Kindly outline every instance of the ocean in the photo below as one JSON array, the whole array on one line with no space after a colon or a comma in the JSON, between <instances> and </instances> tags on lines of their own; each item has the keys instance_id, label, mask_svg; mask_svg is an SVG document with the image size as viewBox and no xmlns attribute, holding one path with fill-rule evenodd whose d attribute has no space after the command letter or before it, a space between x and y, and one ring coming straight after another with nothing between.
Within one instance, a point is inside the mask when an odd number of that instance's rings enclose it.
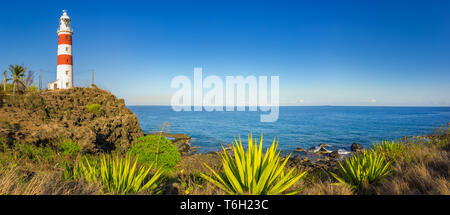
<instances>
[{"instance_id":1,"label":"ocean","mask_svg":"<svg viewBox=\"0 0 450 215\"><path fill-rule=\"evenodd\" d=\"M144 133L159 131L164 123L169 123L169 133L185 133L192 137L192 146L199 146L198 153L205 153L221 149L221 145L231 144L235 137L241 136L242 140L246 142L247 135L252 132L254 137L259 137L263 132L265 146L270 145L274 137L279 138L279 148L284 153L293 152L297 147L306 149L324 143L330 145L329 149L333 150L340 149L349 150L351 143L359 143L366 147L383 140L393 140L408 136L414 136L432 133L436 129L450 122L450 107L371 107L349 106L280 106L278 121L270 123L260 122L260 112L247 111L241 112L208 112L204 111L198 112L174 112L170 106L128 106L128 108L136 114Z\"/></svg>"}]
</instances>

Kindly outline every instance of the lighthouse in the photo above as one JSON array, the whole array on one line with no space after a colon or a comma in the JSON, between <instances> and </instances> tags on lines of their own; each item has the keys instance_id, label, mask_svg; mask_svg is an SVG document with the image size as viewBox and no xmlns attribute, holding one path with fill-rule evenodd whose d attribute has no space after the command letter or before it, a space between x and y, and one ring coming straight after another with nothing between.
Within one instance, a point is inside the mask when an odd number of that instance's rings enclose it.
<instances>
[{"instance_id":1,"label":"lighthouse","mask_svg":"<svg viewBox=\"0 0 450 215\"><path fill-rule=\"evenodd\" d=\"M66 10L63 10L63 14L60 18L60 25L58 31L57 29L58 39L57 64L57 74L56 81L48 84L48 89L67 89L73 87L73 74L72 41L72 37L73 31L70 27L70 18L68 15Z\"/></svg>"}]
</instances>

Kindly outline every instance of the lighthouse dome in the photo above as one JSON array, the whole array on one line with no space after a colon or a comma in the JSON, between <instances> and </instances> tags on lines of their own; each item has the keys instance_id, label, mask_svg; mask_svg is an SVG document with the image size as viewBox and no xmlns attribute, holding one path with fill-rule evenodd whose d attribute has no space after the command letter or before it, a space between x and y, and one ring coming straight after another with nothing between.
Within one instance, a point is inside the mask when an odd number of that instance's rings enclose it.
<instances>
[{"instance_id":1,"label":"lighthouse dome","mask_svg":"<svg viewBox=\"0 0 450 215\"><path fill-rule=\"evenodd\" d=\"M68 15L66 10L63 10L63 13L61 17L59 18L62 19L70 19Z\"/></svg>"},{"instance_id":2,"label":"lighthouse dome","mask_svg":"<svg viewBox=\"0 0 450 215\"><path fill-rule=\"evenodd\" d=\"M70 19L68 15L66 10L63 10L63 13L61 17L60 18L60 26L57 32L58 34L61 33L67 33L72 34L73 32L70 26Z\"/></svg>"}]
</instances>

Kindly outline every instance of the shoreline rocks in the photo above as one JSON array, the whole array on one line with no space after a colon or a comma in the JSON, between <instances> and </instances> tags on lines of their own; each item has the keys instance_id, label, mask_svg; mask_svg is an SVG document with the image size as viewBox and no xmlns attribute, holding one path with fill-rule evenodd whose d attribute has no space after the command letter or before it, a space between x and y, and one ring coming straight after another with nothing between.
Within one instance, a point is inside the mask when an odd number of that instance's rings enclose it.
<instances>
[{"instance_id":1,"label":"shoreline rocks","mask_svg":"<svg viewBox=\"0 0 450 215\"><path fill-rule=\"evenodd\" d=\"M334 150L336 151L331 151L333 152L329 153L329 157L336 159L342 158L340 157L343 155L339 154L339 151L338 150Z\"/></svg>"},{"instance_id":2,"label":"shoreline rocks","mask_svg":"<svg viewBox=\"0 0 450 215\"><path fill-rule=\"evenodd\" d=\"M351 151L354 152L360 152L364 150L362 149L364 149L362 145L357 143L353 143L350 148L351 148Z\"/></svg>"},{"instance_id":3,"label":"shoreline rocks","mask_svg":"<svg viewBox=\"0 0 450 215\"><path fill-rule=\"evenodd\" d=\"M320 169L325 170L333 169L338 167L338 163L346 157L350 156L355 153L363 150L362 144L353 143L349 151L341 149L330 150L326 148L331 146L327 144L320 144L316 146L312 147L305 151L303 148L298 148L294 151L295 155L288 160L288 166L293 167L312 170L316 170Z\"/></svg>"},{"instance_id":4,"label":"shoreline rocks","mask_svg":"<svg viewBox=\"0 0 450 215\"><path fill-rule=\"evenodd\" d=\"M302 152L306 151L302 148L296 148L296 150L294 151L298 152Z\"/></svg>"},{"instance_id":5,"label":"shoreline rocks","mask_svg":"<svg viewBox=\"0 0 450 215\"><path fill-rule=\"evenodd\" d=\"M358 151L364 150L361 144L353 143L349 151L342 149L329 150L327 147L332 147L328 144L320 144L307 150L300 148L296 148L287 163L287 167L296 168L312 171L335 170L338 168L338 163L346 157L350 156ZM175 144L182 155L187 159L207 156L209 159L217 159L216 162L221 163L219 154L222 150L207 152L209 153L196 153L196 148L199 146L190 146L190 137L185 134L178 134L162 133L162 135L170 139ZM232 148L230 144L224 146L225 150L232 153ZM149 133L157 136L160 133Z\"/></svg>"},{"instance_id":6,"label":"shoreline rocks","mask_svg":"<svg viewBox=\"0 0 450 215\"><path fill-rule=\"evenodd\" d=\"M157 135L161 134L161 136L163 136L172 141L172 142L180 153L182 155L187 155L191 153L191 152L195 152L199 146L191 146L190 142L192 138L186 134L182 133L174 133L157 132L153 133L147 133L144 135Z\"/></svg>"}]
</instances>

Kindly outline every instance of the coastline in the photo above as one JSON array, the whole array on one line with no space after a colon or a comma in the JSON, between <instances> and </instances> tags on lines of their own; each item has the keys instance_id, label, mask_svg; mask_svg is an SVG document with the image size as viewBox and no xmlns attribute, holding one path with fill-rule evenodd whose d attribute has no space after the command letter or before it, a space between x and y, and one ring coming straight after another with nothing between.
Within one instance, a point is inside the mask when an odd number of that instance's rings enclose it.
<instances>
[{"instance_id":1,"label":"coastline","mask_svg":"<svg viewBox=\"0 0 450 215\"><path fill-rule=\"evenodd\" d=\"M123 99L119 99L109 92L96 88L74 88L66 90L34 92L4 99L0 113L0 164L0 180L7 181L0 189L1 194L121 194L107 189L104 184L92 184L86 177L80 178L79 174L85 174L79 167L87 162L98 163L116 155L119 161L132 162L125 159L135 159L136 165L143 168L149 168L149 178L156 171L160 171L161 180L155 186L156 190L126 191L135 194L206 195L227 194L204 178L212 170L223 174L223 159L221 151L200 152L190 136L184 133L156 132L144 133L135 114L126 107ZM450 129L445 127L442 134L432 134L402 138L392 141L392 145L401 146L399 152L382 151L391 143L376 149L386 157L402 155L393 159L391 170L396 173L390 175L381 183L355 189L343 184L336 188L337 181L333 174L341 174L341 164L350 159L363 156L369 151L376 151L372 146L368 147L355 143L349 147L336 149L325 143L314 145L308 148L297 148L293 151L285 151L278 156L285 164L282 169L302 173L307 173L305 177L292 185L292 189L305 188L299 194L334 194L338 195L383 194L449 194L450 187L445 170L448 170L449 162L448 156L450 136ZM401 182L408 185L408 189L391 187ZM224 144L226 152L234 156L234 152L230 146ZM425 186L414 184L418 176ZM30 192L26 186L34 186L38 182L42 182ZM426 175L433 175L433 180L429 180ZM423 164L429 165L424 169L420 169ZM419 173L413 172L417 170L424 171ZM95 178L101 176L94 173ZM211 126L207 129L213 131ZM289 152L290 158L286 160Z\"/></svg>"},{"instance_id":2,"label":"coastline","mask_svg":"<svg viewBox=\"0 0 450 215\"><path fill-rule=\"evenodd\" d=\"M229 145L237 136L245 137L251 132L255 135L264 134L265 139L280 138L280 149L285 153L293 151L300 147L306 149L322 144L330 144L329 150L343 149L348 151L351 143L358 143L368 148L374 143L383 141L400 139L406 136L417 136L432 133L434 129L447 124L450 120L450 108L398 108L346 107L280 107L280 119L274 123L259 123L259 113L250 111L242 112L175 112L168 106L152 107L146 107L130 107L137 117L144 132L152 132L159 131L159 125L168 121L171 125L169 129L171 133L184 133L192 136L192 145L199 145L198 152L206 153L220 149L220 145Z\"/></svg>"}]
</instances>

